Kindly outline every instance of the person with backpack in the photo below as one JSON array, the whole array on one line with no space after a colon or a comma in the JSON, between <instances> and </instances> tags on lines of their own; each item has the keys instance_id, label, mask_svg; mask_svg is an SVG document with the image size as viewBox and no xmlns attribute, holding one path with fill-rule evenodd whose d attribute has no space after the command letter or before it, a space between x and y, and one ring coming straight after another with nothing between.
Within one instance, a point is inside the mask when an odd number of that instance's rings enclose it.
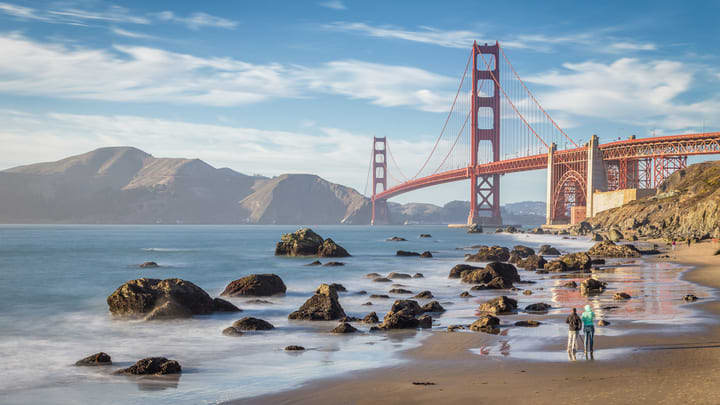
<instances>
[{"instance_id":1,"label":"person with backpack","mask_svg":"<svg viewBox=\"0 0 720 405\"><path fill-rule=\"evenodd\" d=\"M567 317L566 322L569 326L568 338L567 349L568 353L573 354L576 352L577 348L578 333L581 328L582 322L581 318L577 315L576 308L572 308L572 313Z\"/></svg>"},{"instance_id":2,"label":"person with backpack","mask_svg":"<svg viewBox=\"0 0 720 405\"><path fill-rule=\"evenodd\" d=\"M585 335L584 347L585 355L589 351L591 355L593 353L594 339L594 323L595 315L592 310L590 305L585 305L585 310L581 315L582 322Z\"/></svg>"}]
</instances>

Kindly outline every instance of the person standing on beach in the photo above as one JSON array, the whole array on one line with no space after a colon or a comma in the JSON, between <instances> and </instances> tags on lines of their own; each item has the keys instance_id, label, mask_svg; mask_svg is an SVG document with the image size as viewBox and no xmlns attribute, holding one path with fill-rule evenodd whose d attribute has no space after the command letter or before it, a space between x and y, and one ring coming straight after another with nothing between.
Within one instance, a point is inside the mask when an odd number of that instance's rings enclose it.
<instances>
[{"instance_id":1,"label":"person standing on beach","mask_svg":"<svg viewBox=\"0 0 720 405\"><path fill-rule=\"evenodd\" d=\"M580 331L582 325L582 321L577 314L576 308L572 308L572 313L567 317L566 322L569 326L568 338L567 347L567 352L571 354L575 353L577 349L578 331Z\"/></svg>"},{"instance_id":2,"label":"person standing on beach","mask_svg":"<svg viewBox=\"0 0 720 405\"><path fill-rule=\"evenodd\" d=\"M594 321L595 315L589 304L584 307L584 311L581 316L585 338L584 343L584 351L586 355L589 351L592 355L593 351L594 337Z\"/></svg>"}]
</instances>

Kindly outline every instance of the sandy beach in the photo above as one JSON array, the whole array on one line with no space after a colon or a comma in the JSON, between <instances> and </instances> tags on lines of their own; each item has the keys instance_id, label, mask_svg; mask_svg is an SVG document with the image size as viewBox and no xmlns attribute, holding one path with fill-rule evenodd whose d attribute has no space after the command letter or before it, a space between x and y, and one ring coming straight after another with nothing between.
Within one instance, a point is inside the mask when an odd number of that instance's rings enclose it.
<instances>
[{"instance_id":1,"label":"sandy beach","mask_svg":"<svg viewBox=\"0 0 720 405\"><path fill-rule=\"evenodd\" d=\"M657 403L720 404L720 326L716 321L720 308L720 302L714 297L691 304L707 322L695 332L678 332L667 326L660 334L656 328L639 326L639 332L620 336L604 336L596 342L595 360L587 359L579 352L576 361L533 361L510 358L473 355L469 350L491 344L498 337L481 333L435 332L419 347L404 352L406 361L396 366L350 373L337 378L315 380L297 389L264 396L233 401L234 404L266 403L283 404L327 403L340 404L407 403L445 403L564 404L604 404ZM708 287L714 296L720 287L720 256L712 256L717 247L709 243L700 243L688 247L679 245L676 251L668 252L671 258L652 258L648 260L672 261L694 266L682 275L686 280ZM565 352L564 339L553 339L552 343L542 349ZM623 355L603 357L603 350L618 349Z\"/></svg>"}]
</instances>

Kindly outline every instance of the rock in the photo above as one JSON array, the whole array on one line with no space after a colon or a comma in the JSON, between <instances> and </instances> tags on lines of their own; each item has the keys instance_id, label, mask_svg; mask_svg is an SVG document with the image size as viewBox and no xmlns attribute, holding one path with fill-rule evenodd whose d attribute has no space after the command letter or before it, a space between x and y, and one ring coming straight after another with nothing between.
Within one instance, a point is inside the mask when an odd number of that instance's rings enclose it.
<instances>
[{"instance_id":1,"label":"rock","mask_svg":"<svg viewBox=\"0 0 720 405\"><path fill-rule=\"evenodd\" d=\"M530 312L547 312L551 307L551 305L544 303L535 303L529 305L525 307L525 311Z\"/></svg>"},{"instance_id":2,"label":"rock","mask_svg":"<svg viewBox=\"0 0 720 405\"><path fill-rule=\"evenodd\" d=\"M559 256L560 252L555 248L550 246L551 245L542 245L539 250L537 254L541 256Z\"/></svg>"},{"instance_id":3,"label":"rock","mask_svg":"<svg viewBox=\"0 0 720 405\"><path fill-rule=\"evenodd\" d=\"M546 263L547 263L545 259L541 256L533 254L526 257L526 258L518 260L516 263L517 267L523 268L530 271L538 269L543 269Z\"/></svg>"},{"instance_id":4,"label":"rock","mask_svg":"<svg viewBox=\"0 0 720 405\"><path fill-rule=\"evenodd\" d=\"M366 295L367 293L367 291L363 290L359 290L361 291L358 291L354 294L357 295Z\"/></svg>"},{"instance_id":5,"label":"rock","mask_svg":"<svg viewBox=\"0 0 720 405\"><path fill-rule=\"evenodd\" d=\"M336 283L332 283L331 285L330 283L330 287L335 289L338 292L347 292L347 289L341 284Z\"/></svg>"},{"instance_id":6,"label":"rock","mask_svg":"<svg viewBox=\"0 0 720 405\"><path fill-rule=\"evenodd\" d=\"M365 323L378 323L379 321L379 319L376 313L377 312L371 312L363 318L362 322Z\"/></svg>"},{"instance_id":7,"label":"rock","mask_svg":"<svg viewBox=\"0 0 720 405\"><path fill-rule=\"evenodd\" d=\"M587 253L583 252L579 252L575 253L569 254L564 255L559 258L567 266L567 270L571 271L582 270L587 270L591 268L592 263L592 259Z\"/></svg>"},{"instance_id":8,"label":"rock","mask_svg":"<svg viewBox=\"0 0 720 405\"><path fill-rule=\"evenodd\" d=\"M303 228L295 232L281 235L281 241L276 244L275 256L308 256L331 257L345 257L350 256L348 252L329 238L324 240L322 237L314 232L309 228Z\"/></svg>"},{"instance_id":9,"label":"rock","mask_svg":"<svg viewBox=\"0 0 720 405\"><path fill-rule=\"evenodd\" d=\"M323 264L318 260L316 260L312 262L305 265L306 266L319 266Z\"/></svg>"},{"instance_id":10,"label":"rock","mask_svg":"<svg viewBox=\"0 0 720 405\"><path fill-rule=\"evenodd\" d=\"M608 234L608 239L613 242L617 242L623 239L624 239L624 237L622 233L616 229L612 229L611 228Z\"/></svg>"},{"instance_id":11,"label":"rock","mask_svg":"<svg viewBox=\"0 0 720 405\"><path fill-rule=\"evenodd\" d=\"M421 256L421 254L416 252L399 250L396 252L396 256L412 257L413 256Z\"/></svg>"},{"instance_id":12,"label":"rock","mask_svg":"<svg viewBox=\"0 0 720 405\"><path fill-rule=\"evenodd\" d=\"M448 331L450 332L454 332L457 330L465 329L466 327L463 325L449 325L447 328Z\"/></svg>"},{"instance_id":13,"label":"rock","mask_svg":"<svg viewBox=\"0 0 720 405\"><path fill-rule=\"evenodd\" d=\"M513 325L520 327L536 327L542 324L541 323L541 322L534 320L522 320L520 321L516 321Z\"/></svg>"},{"instance_id":14,"label":"rock","mask_svg":"<svg viewBox=\"0 0 720 405\"><path fill-rule=\"evenodd\" d=\"M224 329L223 328L222 334L227 336L236 337L242 336L244 333L239 329L232 326L231 326Z\"/></svg>"},{"instance_id":15,"label":"rock","mask_svg":"<svg viewBox=\"0 0 720 405\"><path fill-rule=\"evenodd\" d=\"M230 302L219 298L213 298L213 312L242 312L242 310Z\"/></svg>"},{"instance_id":16,"label":"rock","mask_svg":"<svg viewBox=\"0 0 720 405\"><path fill-rule=\"evenodd\" d=\"M342 318L341 317L338 321L341 323L346 322L348 323L353 322L358 322L362 319L355 317L350 316L346 316Z\"/></svg>"},{"instance_id":17,"label":"rock","mask_svg":"<svg viewBox=\"0 0 720 405\"><path fill-rule=\"evenodd\" d=\"M517 228L513 226L508 226L503 230L507 233L515 233L517 232Z\"/></svg>"},{"instance_id":18,"label":"rock","mask_svg":"<svg viewBox=\"0 0 720 405\"><path fill-rule=\"evenodd\" d=\"M400 288L395 288L388 291L391 294L412 294L412 291Z\"/></svg>"},{"instance_id":19,"label":"rock","mask_svg":"<svg viewBox=\"0 0 720 405\"><path fill-rule=\"evenodd\" d=\"M392 237L385 240L388 241L392 241L397 242L402 241L406 241L406 239L401 237L395 236Z\"/></svg>"},{"instance_id":20,"label":"rock","mask_svg":"<svg viewBox=\"0 0 720 405\"><path fill-rule=\"evenodd\" d=\"M370 297L372 299L387 299L391 298L387 295L381 294L371 294Z\"/></svg>"},{"instance_id":21,"label":"rock","mask_svg":"<svg viewBox=\"0 0 720 405\"><path fill-rule=\"evenodd\" d=\"M354 333L358 331L358 330L348 323L344 322L342 323L341 323L330 332L340 334Z\"/></svg>"},{"instance_id":22,"label":"rock","mask_svg":"<svg viewBox=\"0 0 720 405\"><path fill-rule=\"evenodd\" d=\"M421 273L416 273L411 277L414 278L424 278L424 275Z\"/></svg>"},{"instance_id":23,"label":"rock","mask_svg":"<svg viewBox=\"0 0 720 405\"><path fill-rule=\"evenodd\" d=\"M397 313L403 311L415 316L422 314L424 311L416 301L412 300L396 300L391 307L389 313Z\"/></svg>"},{"instance_id":24,"label":"rock","mask_svg":"<svg viewBox=\"0 0 720 405\"><path fill-rule=\"evenodd\" d=\"M467 229L467 233L483 233L483 227L477 224L471 224Z\"/></svg>"},{"instance_id":25,"label":"rock","mask_svg":"<svg viewBox=\"0 0 720 405\"><path fill-rule=\"evenodd\" d=\"M532 234L539 235L545 234L545 231L540 227L535 227L537 228L532 228L528 233Z\"/></svg>"},{"instance_id":26,"label":"rock","mask_svg":"<svg viewBox=\"0 0 720 405\"><path fill-rule=\"evenodd\" d=\"M403 273L392 272L387 275L387 278L392 279L409 279L413 277L409 274Z\"/></svg>"},{"instance_id":27,"label":"rock","mask_svg":"<svg viewBox=\"0 0 720 405\"><path fill-rule=\"evenodd\" d=\"M419 326L419 322L417 318L413 315L405 311L401 311L399 312L390 312L385 315L383 322L378 329L414 329ZM373 331L373 328L370 329Z\"/></svg>"},{"instance_id":28,"label":"rock","mask_svg":"<svg viewBox=\"0 0 720 405\"><path fill-rule=\"evenodd\" d=\"M511 252L508 261L508 263L515 264L521 261L522 260L521 256L517 253L515 252Z\"/></svg>"},{"instance_id":29,"label":"rock","mask_svg":"<svg viewBox=\"0 0 720 405\"><path fill-rule=\"evenodd\" d=\"M153 320L166 320L188 318L192 317L192 312L186 307L178 303L174 300L170 299L170 300L165 301L155 307L150 313L145 316L144 320L148 321Z\"/></svg>"},{"instance_id":30,"label":"rock","mask_svg":"<svg viewBox=\"0 0 720 405\"><path fill-rule=\"evenodd\" d=\"M419 257L424 258L432 258L433 256L430 251L425 251L419 255L421 256Z\"/></svg>"},{"instance_id":31,"label":"rock","mask_svg":"<svg viewBox=\"0 0 720 405\"><path fill-rule=\"evenodd\" d=\"M580 283L581 294L586 295L593 293L602 293L606 289L607 283L603 282L597 280L592 278L588 278Z\"/></svg>"},{"instance_id":32,"label":"rock","mask_svg":"<svg viewBox=\"0 0 720 405\"><path fill-rule=\"evenodd\" d=\"M483 332L491 334L499 334L500 330L499 329L500 320L496 317L487 314L482 316L477 320L470 325L470 329L473 331Z\"/></svg>"},{"instance_id":33,"label":"rock","mask_svg":"<svg viewBox=\"0 0 720 405\"><path fill-rule=\"evenodd\" d=\"M479 290L502 289L514 289L512 283L506 282L503 278L499 277L494 277L491 281L474 286L470 289L475 291Z\"/></svg>"},{"instance_id":34,"label":"rock","mask_svg":"<svg viewBox=\"0 0 720 405\"><path fill-rule=\"evenodd\" d=\"M342 262L333 261L331 261L326 263L322 266L335 267L339 266L343 266L346 264Z\"/></svg>"},{"instance_id":35,"label":"rock","mask_svg":"<svg viewBox=\"0 0 720 405\"><path fill-rule=\"evenodd\" d=\"M597 233L593 233L590 239L590 240L595 241L602 241L606 239L601 235L602 234Z\"/></svg>"},{"instance_id":36,"label":"rock","mask_svg":"<svg viewBox=\"0 0 720 405\"><path fill-rule=\"evenodd\" d=\"M486 246L481 246L481 247L476 254L467 255L465 258L465 261L474 262L490 262L497 261L501 262L509 260L510 255L509 251L506 247L494 246L490 247Z\"/></svg>"},{"instance_id":37,"label":"rock","mask_svg":"<svg viewBox=\"0 0 720 405\"><path fill-rule=\"evenodd\" d=\"M242 331L253 331L270 330L274 329L274 326L268 322L264 320L252 317L246 317L236 321L231 326Z\"/></svg>"},{"instance_id":38,"label":"rock","mask_svg":"<svg viewBox=\"0 0 720 405\"><path fill-rule=\"evenodd\" d=\"M278 294L284 294L286 291L286 287L283 281L278 275L272 274L252 274L229 283L221 294L221 296L270 296Z\"/></svg>"},{"instance_id":39,"label":"rock","mask_svg":"<svg viewBox=\"0 0 720 405\"><path fill-rule=\"evenodd\" d=\"M75 363L75 366L95 366L112 365L111 357L107 354L103 352L101 352L91 355L80 360Z\"/></svg>"},{"instance_id":40,"label":"rock","mask_svg":"<svg viewBox=\"0 0 720 405\"><path fill-rule=\"evenodd\" d=\"M594 245L588 252L589 255L603 257L640 257L641 253L632 245L618 245L609 240L600 242Z\"/></svg>"},{"instance_id":41,"label":"rock","mask_svg":"<svg viewBox=\"0 0 720 405\"><path fill-rule=\"evenodd\" d=\"M147 261L149 262L145 262L139 265L140 268L156 268L160 267L156 262L152 261Z\"/></svg>"},{"instance_id":42,"label":"rock","mask_svg":"<svg viewBox=\"0 0 720 405\"><path fill-rule=\"evenodd\" d=\"M265 300L259 299L255 299L251 300L245 301L245 303L252 304L273 304L273 302Z\"/></svg>"},{"instance_id":43,"label":"rock","mask_svg":"<svg viewBox=\"0 0 720 405\"><path fill-rule=\"evenodd\" d=\"M574 281L566 281L560 285L561 287L572 288L577 288L577 283Z\"/></svg>"},{"instance_id":44,"label":"rock","mask_svg":"<svg viewBox=\"0 0 720 405\"><path fill-rule=\"evenodd\" d=\"M428 329L432 327L432 317L428 315L423 315L418 318L418 325L419 327L424 329Z\"/></svg>"},{"instance_id":45,"label":"rock","mask_svg":"<svg viewBox=\"0 0 720 405\"><path fill-rule=\"evenodd\" d=\"M419 237L422 238L430 238L432 237L431 234L420 234Z\"/></svg>"},{"instance_id":46,"label":"rock","mask_svg":"<svg viewBox=\"0 0 720 405\"><path fill-rule=\"evenodd\" d=\"M459 295L461 298L465 298L474 297L467 291L463 291L465 292L463 292Z\"/></svg>"},{"instance_id":47,"label":"rock","mask_svg":"<svg viewBox=\"0 0 720 405\"><path fill-rule=\"evenodd\" d=\"M688 294L683 297L683 300L687 302L693 302L698 300L698 297L692 294Z\"/></svg>"},{"instance_id":48,"label":"rock","mask_svg":"<svg viewBox=\"0 0 720 405\"><path fill-rule=\"evenodd\" d=\"M369 278L373 279L376 278L381 277L381 275L377 273L369 273L364 276L365 278Z\"/></svg>"},{"instance_id":49,"label":"rock","mask_svg":"<svg viewBox=\"0 0 720 405\"><path fill-rule=\"evenodd\" d=\"M531 290L524 290L523 293L525 295L531 295L533 294Z\"/></svg>"},{"instance_id":50,"label":"rock","mask_svg":"<svg viewBox=\"0 0 720 405\"><path fill-rule=\"evenodd\" d=\"M296 345L289 345L284 348L284 350L289 351L304 351L305 349L304 347Z\"/></svg>"},{"instance_id":51,"label":"rock","mask_svg":"<svg viewBox=\"0 0 720 405\"><path fill-rule=\"evenodd\" d=\"M482 269L482 267L473 266L465 264L458 264L453 267L450 271L448 278L460 278L462 277L464 273L468 273L473 271L476 270Z\"/></svg>"},{"instance_id":52,"label":"rock","mask_svg":"<svg viewBox=\"0 0 720 405\"><path fill-rule=\"evenodd\" d=\"M421 308L423 312L440 313L445 312L445 310L440 304L438 301L432 301L426 304Z\"/></svg>"},{"instance_id":53,"label":"rock","mask_svg":"<svg viewBox=\"0 0 720 405\"><path fill-rule=\"evenodd\" d=\"M631 299L631 296L628 294L624 292L618 292L613 295L613 299L616 300L626 300Z\"/></svg>"},{"instance_id":54,"label":"rock","mask_svg":"<svg viewBox=\"0 0 720 405\"><path fill-rule=\"evenodd\" d=\"M181 373L181 366L177 361L168 359L164 357L150 357L138 361L133 365L125 369L116 371L115 374L147 375L159 375L176 374Z\"/></svg>"},{"instance_id":55,"label":"rock","mask_svg":"<svg viewBox=\"0 0 720 405\"><path fill-rule=\"evenodd\" d=\"M513 299L506 296L501 296L496 298L489 300L479 306L478 309L479 312L483 312L497 314L509 314L515 312L517 309L517 301Z\"/></svg>"},{"instance_id":56,"label":"rock","mask_svg":"<svg viewBox=\"0 0 720 405\"><path fill-rule=\"evenodd\" d=\"M314 295L303 304L299 309L288 316L289 319L300 320L336 320L346 316L344 311L339 302L336 288L326 284L321 284L316 291Z\"/></svg>"},{"instance_id":57,"label":"rock","mask_svg":"<svg viewBox=\"0 0 720 405\"><path fill-rule=\"evenodd\" d=\"M423 291L414 296L413 298L422 299L429 299L433 298L433 294L428 290L424 290L426 291Z\"/></svg>"},{"instance_id":58,"label":"rock","mask_svg":"<svg viewBox=\"0 0 720 405\"><path fill-rule=\"evenodd\" d=\"M207 314L213 312L213 299L203 290L191 282L179 279L169 279L163 280L142 278L126 282L112 293L106 300L111 314L115 316L136 318L148 315L157 308L158 312L152 319L168 319L168 317L186 317L194 315Z\"/></svg>"},{"instance_id":59,"label":"rock","mask_svg":"<svg viewBox=\"0 0 720 405\"><path fill-rule=\"evenodd\" d=\"M370 306L374 304L371 302L367 302L361 305L366 306Z\"/></svg>"},{"instance_id":60,"label":"rock","mask_svg":"<svg viewBox=\"0 0 720 405\"><path fill-rule=\"evenodd\" d=\"M568 271L566 263L560 260L554 260L545 264L544 269L549 272L563 272Z\"/></svg>"},{"instance_id":61,"label":"rock","mask_svg":"<svg viewBox=\"0 0 720 405\"><path fill-rule=\"evenodd\" d=\"M526 246L520 245L515 245L510 253L512 254L513 253L517 254L520 258L525 258L527 257L535 254L535 251L531 248Z\"/></svg>"},{"instance_id":62,"label":"rock","mask_svg":"<svg viewBox=\"0 0 720 405\"><path fill-rule=\"evenodd\" d=\"M590 223L586 221L582 221L574 227L574 229L578 235L586 235L592 232L593 229Z\"/></svg>"},{"instance_id":63,"label":"rock","mask_svg":"<svg viewBox=\"0 0 720 405\"><path fill-rule=\"evenodd\" d=\"M602 319L597 322L598 327L599 326L609 326L610 324L610 322Z\"/></svg>"},{"instance_id":64,"label":"rock","mask_svg":"<svg viewBox=\"0 0 720 405\"><path fill-rule=\"evenodd\" d=\"M464 273L462 277L462 282L474 284L485 283L489 283L493 282L495 278L501 278L503 287L508 288L512 287L512 283L520 281L520 278L515 267L511 264L496 262L488 263L483 269L474 270L468 273Z\"/></svg>"},{"instance_id":65,"label":"rock","mask_svg":"<svg viewBox=\"0 0 720 405\"><path fill-rule=\"evenodd\" d=\"M383 277L379 277L372 280L374 282L380 282L384 283L387 282L391 282L393 281L388 278Z\"/></svg>"}]
</instances>

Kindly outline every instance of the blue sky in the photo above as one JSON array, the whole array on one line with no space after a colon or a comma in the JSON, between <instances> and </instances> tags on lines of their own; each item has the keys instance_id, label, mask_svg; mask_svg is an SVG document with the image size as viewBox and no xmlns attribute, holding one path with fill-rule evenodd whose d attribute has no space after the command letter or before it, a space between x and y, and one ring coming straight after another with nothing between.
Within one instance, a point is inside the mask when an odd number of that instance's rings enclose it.
<instances>
[{"instance_id":1,"label":"blue sky","mask_svg":"<svg viewBox=\"0 0 720 405\"><path fill-rule=\"evenodd\" d=\"M388 136L396 159L405 173L414 173L425 158L441 128L473 40L492 42L499 40L515 66L549 112L574 140L585 141L594 133L607 140L634 134L641 136L720 130L720 70L718 60L720 2L693 2L692 7L679 7L676 2L609 2L589 5L584 2L513 2L486 9L477 2L295 1L238 2L150 1L0 1L0 168L56 159L104 146L133 145L159 157L198 157L215 166L271 176L289 172L313 172L330 180L364 190L372 136ZM502 202L545 199L544 172L505 176L502 181ZM469 198L467 183L458 183L399 196L397 202L417 201L438 203Z\"/></svg>"}]
</instances>

